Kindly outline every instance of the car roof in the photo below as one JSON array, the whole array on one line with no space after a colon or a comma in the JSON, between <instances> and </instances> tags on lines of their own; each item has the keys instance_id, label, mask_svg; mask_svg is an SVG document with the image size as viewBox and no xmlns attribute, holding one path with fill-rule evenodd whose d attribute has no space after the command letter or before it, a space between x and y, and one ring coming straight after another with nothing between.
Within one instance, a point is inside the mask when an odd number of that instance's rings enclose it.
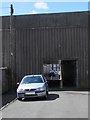
<instances>
[{"instance_id":1,"label":"car roof","mask_svg":"<svg viewBox=\"0 0 90 120\"><path fill-rule=\"evenodd\" d=\"M32 74L34 75L26 75L22 78L28 77L37 76L41 76L42 77L44 75L40 74L34 74L36 75Z\"/></svg>"}]
</instances>

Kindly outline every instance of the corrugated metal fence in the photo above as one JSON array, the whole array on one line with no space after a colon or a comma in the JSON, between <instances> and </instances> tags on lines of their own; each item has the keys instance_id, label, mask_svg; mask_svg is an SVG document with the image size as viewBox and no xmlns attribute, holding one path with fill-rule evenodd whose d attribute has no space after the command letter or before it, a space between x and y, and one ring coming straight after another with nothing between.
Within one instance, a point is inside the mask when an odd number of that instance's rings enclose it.
<instances>
[{"instance_id":1,"label":"corrugated metal fence","mask_svg":"<svg viewBox=\"0 0 90 120\"><path fill-rule=\"evenodd\" d=\"M3 33L3 66L7 66L10 69L13 69L14 78L12 82L11 81L9 76L8 79L8 83L9 89L11 85L13 82L13 87L16 86L16 82L19 80L20 81L23 76L27 74L42 74L43 72L43 64L48 63L58 63L58 60L77 60L78 76L79 82L79 86L83 87L87 87L88 83L88 74L87 76L88 68L88 30L87 25L82 25L86 19L83 15L82 14L81 18L75 17L75 20L71 17L71 24L70 26L69 16L65 13L64 17L66 21L64 24L63 21L63 14L56 14L56 16L57 16L55 20L55 14L53 15L52 15L54 19L51 19L51 16L48 15L48 18L47 15L43 18L44 15L39 15L39 17L37 17L38 15L31 17L33 16L17 16L12 19L14 19L13 23L14 25L12 29L12 38L10 42L10 31L8 26L4 26ZM32 24L28 21L28 23L24 20L28 18L33 19ZM36 26L35 20L37 18L38 23ZM44 18L45 18L48 24L42 22L45 22ZM73 23L76 19L77 24ZM83 16L84 20L81 20L82 16ZM82 22L80 24L79 18ZM63 24L61 27L61 22ZM22 24L24 26L19 26ZM79 12L80 16L82 13L80 14ZM61 19L58 18L61 17ZM35 27L34 25L35 22ZM60 25L57 24L59 23ZM9 71L10 74L10 70Z\"/></svg>"}]
</instances>

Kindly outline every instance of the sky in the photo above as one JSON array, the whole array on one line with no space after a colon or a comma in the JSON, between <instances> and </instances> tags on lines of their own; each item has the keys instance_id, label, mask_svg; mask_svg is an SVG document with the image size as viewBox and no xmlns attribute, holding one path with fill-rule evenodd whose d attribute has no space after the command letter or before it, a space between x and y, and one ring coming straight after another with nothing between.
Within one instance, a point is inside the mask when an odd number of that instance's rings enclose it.
<instances>
[{"instance_id":1,"label":"sky","mask_svg":"<svg viewBox=\"0 0 90 120\"><path fill-rule=\"evenodd\" d=\"M35 1L33 0L34 2L31 1L31 2L28 0L23 0L23 2L18 2L14 0L14 3L13 1L9 2L5 2L5 0L2 1L4 2L1 2L0 7L0 16L6 16L10 15L10 5L13 4L14 12L13 16L14 15L18 15L33 14L41 14L50 13L54 13L69 12L84 11L88 11L89 2L86 0L82 2L79 0L78 1L78 2L73 1L75 2L68 1L70 2L65 1L67 2L62 2L65 0L58 2L60 1L52 1L54 2L48 1L50 2L44 1Z\"/></svg>"}]
</instances>

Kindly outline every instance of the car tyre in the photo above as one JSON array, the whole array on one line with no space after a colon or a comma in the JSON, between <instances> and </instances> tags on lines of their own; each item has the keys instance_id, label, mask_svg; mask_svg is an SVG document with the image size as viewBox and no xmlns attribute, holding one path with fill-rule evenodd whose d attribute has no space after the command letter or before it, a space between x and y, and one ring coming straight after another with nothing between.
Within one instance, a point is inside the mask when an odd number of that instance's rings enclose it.
<instances>
[{"instance_id":1,"label":"car tyre","mask_svg":"<svg viewBox=\"0 0 90 120\"><path fill-rule=\"evenodd\" d=\"M22 101L22 98L16 98L20 101Z\"/></svg>"},{"instance_id":2,"label":"car tyre","mask_svg":"<svg viewBox=\"0 0 90 120\"><path fill-rule=\"evenodd\" d=\"M48 91L46 91L47 97L48 95Z\"/></svg>"},{"instance_id":3,"label":"car tyre","mask_svg":"<svg viewBox=\"0 0 90 120\"><path fill-rule=\"evenodd\" d=\"M47 99L48 95L48 91L46 91L46 95L44 97L45 101Z\"/></svg>"}]
</instances>

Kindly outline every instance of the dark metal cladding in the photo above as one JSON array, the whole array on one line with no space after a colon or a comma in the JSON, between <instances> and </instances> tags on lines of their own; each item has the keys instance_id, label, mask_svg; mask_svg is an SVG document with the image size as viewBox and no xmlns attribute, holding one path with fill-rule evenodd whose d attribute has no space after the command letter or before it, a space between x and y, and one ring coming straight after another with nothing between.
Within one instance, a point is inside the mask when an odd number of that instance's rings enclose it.
<instances>
[{"instance_id":1,"label":"dark metal cladding","mask_svg":"<svg viewBox=\"0 0 90 120\"><path fill-rule=\"evenodd\" d=\"M2 67L2 17L0 17L0 68ZM3 78L2 74L2 70L0 69L0 94L2 94L2 76ZM0 98L1 102L2 100L2 98Z\"/></svg>"},{"instance_id":2,"label":"dark metal cladding","mask_svg":"<svg viewBox=\"0 0 90 120\"><path fill-rule=\"evenodd\" d=\"M3 59L3 66L8 66L6 67L13 69L15 77L15 78L13 82L13 87L15 86L17 81L21 79L24 75L31 74L42 74L43 72L43 64L46 63L58 63L58 60L76 60L77 65L78 77L78 81L79 87L85 87L85 89L88 85L88 12L75 12L71 13L63 13L45 14L31 15L11 16L13 17L12 22L12 31L13 31L12 35L12 39L11 43L10 42L10 17L7 16L2 18L3 19L2 23L3 31ZM13 55L11 57L10 53L10 43L12 48ZM10 61L12 58L13 64L12 68L11 67L11 63Z\"/></svg>"}]
</instances>

